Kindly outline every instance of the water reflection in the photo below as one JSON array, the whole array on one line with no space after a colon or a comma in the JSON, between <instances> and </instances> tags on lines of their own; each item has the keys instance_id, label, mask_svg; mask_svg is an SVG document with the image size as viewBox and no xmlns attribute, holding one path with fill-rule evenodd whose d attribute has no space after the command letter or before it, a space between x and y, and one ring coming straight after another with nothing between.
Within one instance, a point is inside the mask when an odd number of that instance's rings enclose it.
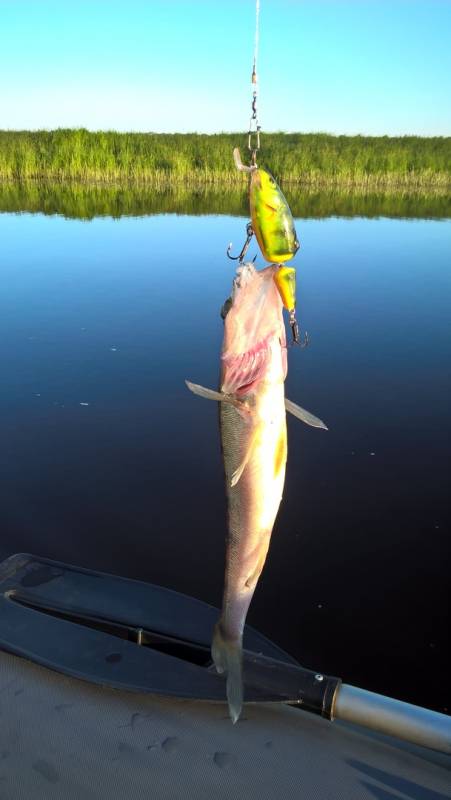
<instances>
[{"instance_id":1,"label":"water reflection","mask_svg":"<svg viewBox=\"0 0 451 800\"><path fill-rule=\"evenodd\" d=\"M23 212L40 213L89 220L99 216L110 216L114 218L170 213L195 215L208 214L225 214L235 216L247 216L248 208L245 183L242 189L228 186L175 184L163 189L145 184L90 184L28 181L30 182L0 182L0 212ZM287 184L282 186L296 218L321 218L333 216L356 217L451 218L451 202L446 188L433 189L429 192L414 192L368 193L363 190L341 191L334 189L320 191Z\"/></svg>"},{"instance_id":2,"label":"water reflection","mask_svg":"<svg viewBox=\"0 0 451 800\"><path fill-rule=\"evenodd\" d=\"M199 214L208 207L216 216L187 216L187 192L157 195L154 190L134 188L134 200L143 202L139 217L100 217L89 223L56 215L75 213L70 200L79 202L78 215L138 213L125 188L59 186L60 195L32 183L33 195L14 195L21 187L8 187L20 210L33 197L36 211L45 200L48 214L0 214L0 365L0 560L15 552L28 552L167 586L217 605L221 603L226 515L216 404L198 401L186 390L185 377L209 387L217 383L222 326L218 310L229 292L235 266L224 255L228 241L243 242L244 218L220 213L235 196L202 191L188 196ZM284 497L267 560L248 620L310 668L339 675L349 683L443 710L444 702L449 523L449 464L451 372L449 222L384 219L298 219L315 195L294 206L303 247L296 260L299 285L298 318L311 337L310 347L290 349L286 395L325 420L330 428L325 435L289 419L289 458ZM348 212L364 213L357 197L349 196ZM149 214L148 200L155 212L180 210L180 214ZM247 213L238 193L235 213ZM117 205L113 210L107 199L116 191Z\"/></svg>"}]
</instances>

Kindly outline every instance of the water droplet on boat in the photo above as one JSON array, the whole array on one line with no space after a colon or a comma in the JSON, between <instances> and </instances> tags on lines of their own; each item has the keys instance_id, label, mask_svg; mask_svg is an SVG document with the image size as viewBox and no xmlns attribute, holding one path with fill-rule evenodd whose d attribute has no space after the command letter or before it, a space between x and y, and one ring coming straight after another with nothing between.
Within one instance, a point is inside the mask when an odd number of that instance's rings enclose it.
<instances>
[{"instance_id":1,"label":"water droplet on boat","mask_svg":"<svg viewBox=\"0 0 451 800\"><path fill-rule=\"evenodd\" d=\"M89 403L87 402L80 402L80 404L79 402L80 406L89 406Z\"/></svg>"},{"instance_id":2,"label":"water droplet on boat","mask_svg":"<svg viewBox=\"0 0 451 800\"><path fill-rule=\"evenodd\" d=\"M135 750L135 748L126 742L122 741L118 741L118 751L121 753L133 753Z\"/></svg>"},{"instance_id":3,"label":"water droplet on boat","mask_svg":"<svg viewBox=\"0 0 451 800\"><path fill-rule=\"evenodd\" d=\"M168 753L172 753L178 751L178 741L177 737L168 737L162 742L161 746L164 751Z\"/></svg>"},{"instance_id":4,"label":"water droplet on boat","mask_svg":"<svg viewBox=\"0 0 451 800\"><path fill-rule=\"evenodd\" d=\"M57 783L60 779L59 773L53 766L51 763L43 759L39 759L34 763L32 764L32 768L48 781L50 783Z\"/></svg>"},{"instance_id":5,"label":"water droplet on boat","mask_svg":"<svg viewBox=\"0 0 451 800\"><path fill-rule=\"evenodd\" d=\"M224 768L230 766L233 762L233 757L229 754L225 752L215 752L213 758L214 763L220 768Z\"/></svg>"},{"instance_id":6,"label":"water droplet on boat","mask_svg":"<svg viewBox=\"0 0 451 800\"><path fill-rule=\"evenodd\" d=\"M105 657L105 661L109 663L117 663L121 661L123 656L119 653L112 653Z\"/></svg>"}]
</instances>

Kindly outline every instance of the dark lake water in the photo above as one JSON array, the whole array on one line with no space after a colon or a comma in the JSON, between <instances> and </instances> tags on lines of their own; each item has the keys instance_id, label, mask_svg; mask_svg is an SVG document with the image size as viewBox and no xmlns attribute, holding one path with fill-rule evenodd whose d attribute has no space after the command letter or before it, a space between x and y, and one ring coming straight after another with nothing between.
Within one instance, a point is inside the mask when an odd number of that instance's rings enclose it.
<instances>
[{"instance_id":1,"label":"dark lake water","mask_svg":"<svg viewBox=\"0 0 451 800\"><path fill-rule=\"evenodd\" d=\"M91 197L87 221L54 214L78 215L54 199L25 201L17 191L0 216L0 355L2 386L0 397L0 558L25 551L172 587L219 606L221 599L224 564L225 503L216 406L193 396L185 389L184 378L213 387L217 384L222 327L219 310L230 289L234 267L224 254L229 240L241 247L246 219L241 198L226 215L226 203L186 204L189 215L170 213L172 203L152 198L152 215L125 205L126 212L142 216L121 216L120 197L112 211ZM451 356L451 222L445 218L406 218L415 202L389 219L390 205L353 202L346 217L326 216L336 208L329 197L312 210L307 203L296 207L302 249L297 257L299 321L310 332L310 347L290 350L286 395L327 421L329 432L310 429L293 419L289 420L289 454L284 497L266 564L247 620L311 668L339 675L347 682L441 710L447 709L445 652L447 621ZM424 217L442 217L443 204L434 210L425 204Z\"/></svg>"}]
</instances>

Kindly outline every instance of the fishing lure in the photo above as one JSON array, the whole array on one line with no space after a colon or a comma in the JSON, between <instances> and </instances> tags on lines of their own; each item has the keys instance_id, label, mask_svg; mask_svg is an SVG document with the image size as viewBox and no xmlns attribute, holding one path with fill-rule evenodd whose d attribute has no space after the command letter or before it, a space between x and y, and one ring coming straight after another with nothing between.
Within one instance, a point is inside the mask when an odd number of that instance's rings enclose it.
<instances>
[{"instance_id":1,"label":"fishing lure","mask_svg":"<svg viewBox=\"0 0 451 800\"><path fill-rule=\"evenodd\" d=\"M264 258L271 263L281 264L293 258L299 248L299 244L290 208L280 188L271 173L266 168L260 167L251 172L249 196L252 227Z\"/></svg>"},{"instance_id":2,"label":"fishing lure","mask_svg":"<svg viewBox=\"0 0 451 800\"><path fill-rule=\"evenodd\" d=\"M297 236L291 211L287 201L276 181L268 169L254 165L247 166L242 163L239 149L235 147L233 155L236 166L238 170L250 173L249 197L252 231L256 237L264 258L271 263L281 264L293 258L300 246Z\"/></svg>"},{"instance_id":3,"label":"fishing lure","mask_svg":"<svg viewBox=\"0 0 451 800\"><path fill-rule=\"evenodd\" d=\"M290 208L286 199L272 174L265 167L258 167L255 163L248 166L242 164L239 148L234 148L234 159L237 169L250 173L249 196L251 222L247 227L247 239L238 257L232 257L230 253L231 245L227 252L230 258L235 258L242 262L252 237L255 234L262 253L266 260L280 267L274 272L273 279L276 285L284 307L289 313L289 320L294 343L300 343L299 331L295 315L296 303L296 271L294 267L283 266L285 262L293 258L300 246ZM307 344L307 337L302 344Z\"/></svg>"}]
</instances>

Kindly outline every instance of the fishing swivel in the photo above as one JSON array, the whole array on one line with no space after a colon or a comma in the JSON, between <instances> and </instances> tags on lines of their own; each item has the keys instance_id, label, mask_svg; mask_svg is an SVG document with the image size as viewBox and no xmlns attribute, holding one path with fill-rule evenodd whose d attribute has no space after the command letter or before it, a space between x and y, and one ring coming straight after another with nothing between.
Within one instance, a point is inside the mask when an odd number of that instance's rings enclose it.
<instances>
[{"instance_id":1,"label":"fishing swivel","mask_svg":"<svg viewBox=\"0 0 451 800\"><path fill-rule=\"evenodd\" d=\"M250 244L252 238L254 234L253 228L251 223L249 222L246 226L247 237L241 251L238 256L231 256L232 243L230 243L227 249L226 253L229 259L234 260L238 260L240 264L243 262L245 256ZM256 254L251 262L255 262L257 256Z\"/></svg>"}]
</instances>

